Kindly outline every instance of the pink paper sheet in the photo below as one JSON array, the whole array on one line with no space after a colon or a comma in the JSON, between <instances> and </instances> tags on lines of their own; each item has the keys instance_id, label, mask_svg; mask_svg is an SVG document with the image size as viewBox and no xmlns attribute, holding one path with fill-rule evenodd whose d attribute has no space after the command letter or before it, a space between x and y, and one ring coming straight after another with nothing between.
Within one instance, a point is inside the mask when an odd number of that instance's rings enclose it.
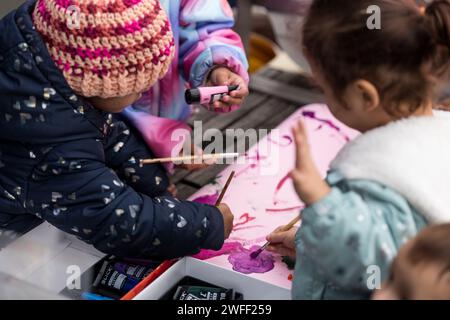
<instances>
[{"instance_id":1,"label":"pink paper sheet","mask_svg":"<svg viewBox=\"0 0 450 320\"><path fill-rule=\"evenodd\" d=\"M248 152L246 156L251 163L231 165L218 176L215 184L207 185L189 199L193 200L203 196L202 200L208 199L208 195L215 195L219 193L232 170L236 171L236 175L225 196L223 202L229 205L235 216L234 230L221 252L205 251L196 256L208 262L229 269L233 269L227 257L242 246L248 249L255 245L262 246L265 242L265 237L277 227L288 223L298 214L303 205L296 194L288 174L293 169L295 158L295 151L291 131L292 125L302 118L309 132L309 141L314 159L321 173L325 177L331 161L342 147L357 135L357 132L346 127L333 117L326 106L317 104L304 107L283 122L278 128L252 148ZM288 269L279 256L275 256L275 267L267 273L254 273L247 275L285 288L292 287L288 276L293 272Z\"/></svg>"}]
</instances>

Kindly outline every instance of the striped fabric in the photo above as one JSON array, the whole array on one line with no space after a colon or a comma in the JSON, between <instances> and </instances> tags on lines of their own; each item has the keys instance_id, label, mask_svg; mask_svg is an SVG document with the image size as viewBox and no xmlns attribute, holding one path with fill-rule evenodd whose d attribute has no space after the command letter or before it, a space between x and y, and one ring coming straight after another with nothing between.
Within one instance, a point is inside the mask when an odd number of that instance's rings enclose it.
<instances>
[{"instance_id":1,"label":"striped fabric","mask_svg":"<svg viewBox=\"0 0 450 320\"><path fill-rule=\"evenodd\" d=\"M158 0L38 0L33 15L34 24L44 40L55 63L62 72L73 90L84 97L100 97L104 98L124 96L145 91L165 75L173 59L175 42L169 20Z\"/></svg>"}]
</instances>

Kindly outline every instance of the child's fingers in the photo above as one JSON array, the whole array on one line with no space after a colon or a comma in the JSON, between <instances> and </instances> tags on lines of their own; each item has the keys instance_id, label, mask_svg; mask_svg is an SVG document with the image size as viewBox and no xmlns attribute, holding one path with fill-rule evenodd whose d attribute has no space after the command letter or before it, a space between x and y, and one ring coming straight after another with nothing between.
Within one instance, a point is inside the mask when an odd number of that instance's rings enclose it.
<instances>
[{"instance_id":1,"label":"child's fingers","mask_svg":"<svg viewBox=\"0 0 450 320\"><path fill-rule=\"evenodd\" d=\"M299 133L299 129L297 125L292 128L292 131L296 148L296 163L295 167L298 169L300 169L302 164L302 158L303 154L302 145L303 144L301 134Z\"/></svg>"},{"instance_id":2,"label":"child's fingers","mask_svg":"<svg viewBox=\"0 0 450 320\"><path fill-rule=\"evenodd\" d=\"M212 111L219 112L228 112L230 109L230 105L228 103L221 101L217 101L212 104ZM210 109L211 111L211 108Z\"/></svg>"},{"instance_id":3,"label":"child's fingers","mask_svg":"<svg viewBox=\"0 0 450 320\"><path fill-rule=\"evenodd\" d=\"M292 249L284 246L282 245L269 245L267 248L268 251L276 253L282 256L287 256L293 258L295 258L296 252L295 254L295 250Z\"/></svg>"},{"instance_id":4,"label":"child's fingers","mask_svg":"<svg viewBox=\"0 0 450 320\"><path fill-rule=\"evenodd\" d=\"M249 94L249 92L247 88L243 88L236 91L232 91L230 94L231 97L236 98L242 99L248 96Z\"/></svg>"},{"instance_id":5,"label":"child's fingers","mask_svg":"<svg viewBox=\"0 0 450 320\"><path fill-rule=\"evenodd\" d=\"M301 172L297 170L293 170L290 172L290 176L293 181L295 189L298 190L302 187L302 178L303 176ZM298 194L298 191L297 192Z\"/></svg>"},{"instance_id":6,"label":"child's fingers","mask_svg":"<svg viewBox=\"0 0 450 320\"><path fill-rule=\"evenodd\" d=\"M241 105L243 101L243 99L239 98L233 98L229 96L225 96L222 100L224 102L229 106L237 105Z\"/></svg>"},{"instance_id":7,"label":"child's fingers","mask_svg":"<svg viewBox=\"0 0 450 320\"><path fill-rule=\"evenodd\" d=\"M213 86L227 86L231 85L232 81L231 75L231 71L225 68L217 68L219 69L214 70L211 75L211 81Z\"/></svg>"},{"instance_id":8,"label":"child's fingers","mask_svg":"<svg viewBox=\"0 0 450 320\"><path fill-rule=\"evenodd\" d=\"M232 91L229 95L235 98L239 98L242 99L248 96L249 94L249 90L247 85L242 81L238 81L238 82L234 84L239 86L238 90Z\"/></svg>"},{"instance_id":9,"label":"child's fingers","mask_svg":"<svg viewBox=\"0 0 450 320\"><path fill-rule=\"evenodd\" d=\"M306 128L303 122L304 121L299 120L295 126L294 124L293 131L294 139L297 146L297 147L306 148L308 147L308 136Z\"/></svg>"},{"instance_id":10,"label":"child's fingers","mask_svg":"<svg viewBox=\"0 0 450 320\"><path fill-rule=\"evenodd\" d=\"M168 187L167 191L174 197L176 197L178 193L178 191L175 185L173 184L172 184Z\"/></svg>"},{"instance_id":11,"label":"child's fingers","mask_svg":"<svg viewBox=\"0 0 450 320\"><path fill-rule=\"evenodd\" d=\"M273 244L281 243L285 243L284 242L289 234L289 231L283 231L281 232L275 232L269 235L267 238L268 241Z\"/></svg>"},{"instance_id":12,"label":"child's fingers","mask_svg":"<svg viewBox=\"0 0 450 320\"><path fill-rule=\"evenodd\" d=\"M308 133L306 127L304 123L305 122L301 120L299 121L298 122L298 126L300 133L301 136L305 139L309 138L308 137Z\"/></svg>"},{"instance_id":13,"label":"child's fingers","mask_svg":"<svg viewBox=\"0 0 450 320\"><path fill-rule=\"evenodd\" d=\"M300 121L293 127L292 131L296 148L296 168L299 169L301 168L305 160L307 160L309 156L309 147L306 129L302 121Z\"/></svg>"},{"instance_id":14,"label":"child's fingers","mask_svg":"<svg viewBox=\"0 0 450 320\"><path fill-rule=\"evenodd\" d=\"M229 75L226 71L220 70L220 72L216 72L216 76L214 80L215 84L220 85L230 85L231 81L229 80L231 80Z\"/></svg>"},{"instance_id":15,"label":"child's fingers","mask_svg":"<svg viewBox=\"0 0 450 320\"><path fill-rule=\"evenodd\" d=\"M269 241L268 239L270 235L278 233L283 231L285 226L279 226L266 237L266 240Z\"/></svg>"},{"instance_id":16,"label":"child's fingers","mask_svg":"<svg viewBox=\"0 0 450 320\"><path fill-rule=\"evenodd\" d=\"M227 104L221 101L215 101L212 105L214 111L217 111L218 109L222 109L228 106Z\"/></svg>"}]
</instances>

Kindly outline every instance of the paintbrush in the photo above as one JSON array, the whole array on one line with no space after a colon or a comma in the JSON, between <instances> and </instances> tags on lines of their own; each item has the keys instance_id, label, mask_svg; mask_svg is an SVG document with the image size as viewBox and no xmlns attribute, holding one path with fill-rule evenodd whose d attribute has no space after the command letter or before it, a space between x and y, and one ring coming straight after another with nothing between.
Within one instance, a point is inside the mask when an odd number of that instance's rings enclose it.
<instances>
[{"instance_id":1,"label":"paintbrush","mask_svg":"<svg viewBox=\"0 0 450 320\"><path fill-rule=\"evenodd\" d=\"M140 162L140 166L142 166L146 164L165 163L170 162L177 162L192 161L200 159L202 160L222 159L235 158L239 156L239 153L216 153L218 154L214 154L194 155L190 156L170 157L166 158L146 159L141 159Z\"/></svg>"},{"instance_id":2,"label":"paintbrush","mask_svg":"<svg viewBox=\"0 0 450 320\"><path fill-rule=\"evenodd\" d=\"M232 171L226 182L226 183L219 196L215 204L216 207L219 206L222 201L225 194L235 174L235 171Z\"/></svg>"},{"instance_id":3,"label":"paintbrush","mask_svg":"<svg viewBox=\"0 0 450 320\"><path fill-rule=\"evenodd\" d=\"M270 242L266 242L262 247L255 251L250 254L250 258L252 259L256 259L270 244ZM293 228L295 224L299 221L300 221L300 215L297 216L297 217L293 219L290 223L285 226L281 228L280 232L284 232L288 231L292 228Z\"/></svg>"}]
</instances>

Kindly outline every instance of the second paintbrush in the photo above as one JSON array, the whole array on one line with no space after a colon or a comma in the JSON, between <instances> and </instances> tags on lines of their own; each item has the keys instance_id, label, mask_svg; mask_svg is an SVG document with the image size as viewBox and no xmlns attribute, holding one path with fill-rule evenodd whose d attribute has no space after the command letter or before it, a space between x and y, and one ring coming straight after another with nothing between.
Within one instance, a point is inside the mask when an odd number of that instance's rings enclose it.
<instances>
[{"instance_id":1,"label":"second paintbrush","mask_svg":"<svg viewBox=\"0 0 450 320\"><path fill-rule=\"evenodd\" d=\"M217 154L208 154L188 156L172 157L164 158L148 159L144 159L140 160L140 165L142 166L148 164L162 163L173 162L189 162L201 160L201 161L210 160L227 159L231 159L239 157L239 153L219 153Z\"/></svg>"}]
</instances>

